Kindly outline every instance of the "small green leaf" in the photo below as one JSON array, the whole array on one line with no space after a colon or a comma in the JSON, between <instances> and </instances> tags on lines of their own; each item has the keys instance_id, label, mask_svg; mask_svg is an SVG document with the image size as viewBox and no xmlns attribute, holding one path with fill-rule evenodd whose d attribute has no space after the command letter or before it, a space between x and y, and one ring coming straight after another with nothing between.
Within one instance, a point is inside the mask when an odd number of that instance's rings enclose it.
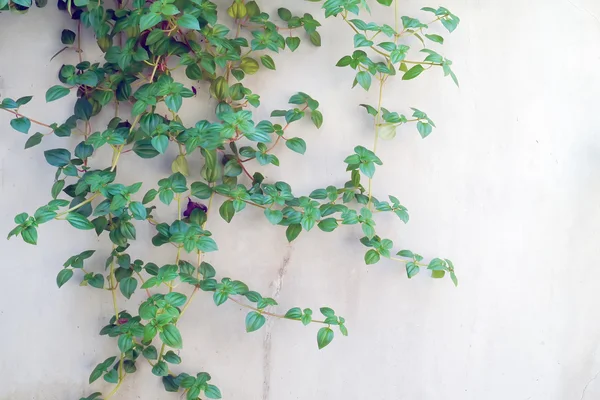
<instances>
[{"instance_id":1,"label":"small green leaf","mask_svg":"<svg viewBox=\"0 0 600 400\"><path fill-rule=\"evenodd\" d=\"M168 375L168 365L163 361L159 361L153 366L152 371L154 375L163 377Z\"/></svg>"},{"instance_id":2,"label":"small green leaf","mask_svg":"<svg viewBox=\"0 0 600 400\"><path fill-rule=\"evenodd\" d=\"M286 231L286 235L288 242L291 242L296 239L301 232L303 227L299 224L292 224L287 227Z\"/></svg>"},{"instance_id":3,"label":"small green leaf","mask_svg":"<svg viewBox=\"0 0 600 400\"><path fill-rule=\"evenodd\" d=\"M204 392L206 397L210 399L221 399L222 396L220 391L216 386L211 384L207 384L207 386Z\"/></svg>"},{"instance_id":4,"label":"small green leaf","mask_svg":"<svg viewBox=\"0 0 600 400\"><path fill-rule=\"evenodd\" d=\"M56 282L59 288L63 286L66 282L70 280L73 275L73 271L70 269L62 269L58 274L56 280Z\"/></svg>"},{"instance_id":5,"label":"small green leaf","mask_svg":"<svg viewBox=\"0 0 600 400\"><path fill-rule=\"evenodd\" d=\"M320 128L322 126L323 122L323 116L321 112L317 110L313 110L311 113L311 119L314 124L317 128Z\"/></svg>"},{"instance_id":6,"label":"small green leaf","mask_svg":"<svg viewBox=\"0 0 600 400\"><path fill-rule=\"evenodd\" d=\"M131 202L129 206L129 208L134 218L138 220L145 220L147 217L147 213L146 209L141 202Z\"/></svg>"},{"instance_id":7,"label":"small green leaf","mask_svg":"<svg viewBox=\"0 0 600 400\"><path fill-rule=\"evenodd\" d=\"M404 73L403 77L402 75L402 80L410 80L415 78L421 74L424 70L423 66L419 64L417 64Z\"/></svg>"},{"instance_id":8,"label":"small green leaf","mask_svg":"<svg viewBox=\"0 0 600 400\"><path fill-rule=\"evenodd\" d=\"M425 37L434 42L442 44L444 43L444 39L442 36L435 34L425 34Z\"/></svg>"},{"instance_id":9,"label":"small green leaf","mask_svg":"<svg viewBox=\"0 0 600 400\"><path fill-rule=\"evenodd\" d=\"M279 8L277 11L279 16L282 20L287 22L288 21L292 18L292 14L288 9L284 8Z\"/></svg>"},{"instance_id":10,"label":"small green leaf","mask_svg":"<svg viewBox=\"0 0 600 400\"><path fill-rule=\"evenodd\" d=\"M271 56L267 55L263 55L262 57L261 55L261 61L264 66L268 69L275 70L276 68L274 61Z\"/></svg>"},{"instance_id":11,"label":"small green leaf","mask_svg":"<svg viewBox=\"0 0 600 400\"><path fill-rule=\"evenodd\" d=\"M61 42L66 45L70 45L74 43L76 36L75 32L72 31L67 29L63 29L61 33Z\"/></svg>"},{"instance_id":12,"label":"small green leaf","mask_svg":"<svg viewBox=\"0 0 600 400\"><path fill-rule=\"evenodd\" d=\"M65 185L65 180L57 180L53 185L51 189L51 195L53 199L56 199L60 193L63 189Z\"/></svg>"},{"instance_id":13,"label":"small green leaf","mask_svg":"<svg viewBox=\"0 0 600 400\"><path fill-rule=\"evenodd\" d=\"M156 360L158 357L158 353L156 347L152 345L150 345L144 349L142 353L145 358L149 360Z\"/></svg>"},{"instance_id":14,"label":"small green leaf","mask_svg":"<svg viewBox=\"0 0 600 400\"><path fill-rule=\"evenodd\" d=\"M366 90L370 90L369 89L371 85L371 75L369 72L365 71L361 71L357 73L356 78L357 81L360 85L362 87Z\"/></svg>"},{"instance_id":15,"label":"small green leaf","mask_svg":"<svg viewBox=\"0 0 600 400\"><path fill-rule=\"evenodd\" d=\"M306 150L306 143L303 139L299 138L295 137L297 138L293 138L286 140L286 146L293 151L302 154L304 154Z\"/></svg>"},{"instance_id":16,"label":"small green leaf","mask_svg":"<svg viewBox=\"0 0 600 400\"><path fill-rule=\"evenodd\" d=\"M143 31L148 29L154 26L163 20L160 14L150 12L150 13L143 15L140 19L140 30Z\"/></svg>"},{"instance_id":17,"label":"small green leaf","mask_svg":"<svg viewBox=\"0 0 600 400\"><path fill-rule=\"evenodd\" d=\"M255 331L259 329L263 326L266 321L266 318L261 314L255 311L252 311L247 314L245 322L246 326L246 330L248 333L251 332Z\"/></svg>"},{"instance_id":18,"label":"small green leaf","mask_svg":"<svg viewBox=\"0 0 600 400\"><path fill-rule=\"evenodd\" d=\"M219 209L219 212L221 216L225 221L229 223L232 219L235 213L234 205L232 200L228 200L223 203Z\"/></svg>"},{"instance_id":19,"label":"small green leaf","mask_svg":"<svg viewBox=\"0 0 600 400\"><path fill-rule=\"evenodd\" d=\"M72 226L78 229L85 230L87 230L94 229L94 225L84 216L76 212L71 212L67 214L66 219Z\"/></svg>"},{"instance_id":20,"label":"small green leaf","mask_svg":"<svg viewBox=\"0 0 600 400\"><path fill-rule=\"evenodd\" d=\"M182 348L182 338L180 333L177 327L173 324L169 324L164 326L162 331L159 335L160 338L167 346L178 349Z\"/></svg>"},{"instance_id":21,"label":"small green leaf","mask_svg":"<svg viewBox=\"0 0 600 400\"><path fill-rule=\"evenodd\" d=\"M406 268L407 276L409 279L419 273L420 267L413 262L410 262L406 263Z\"/></svg>"},{"instance_id":22,"label":"small green leaf","mask_svg":"<svg viewBox=\"0 0 600 400\"><path fill-rule=\"evenodd\" d=\"M264 213L267 218L273 225L277 225L283 219L283 215L282 211L278 210L268 209L264 209Z\"/></svg>"},{"instance_id":23,"label":"small green leaf","mask_svg":"<svg viewBox=\"0 0 600 400\"><path fill-rule=\"evenodd\" d=\"M163 359L167 362L173 364L180 364L181 362L181 358L176 354L173 351L169 350L168 352L164 354Z\"/></svg>"},{"instance_id":24,"label":"small green leaf","mask_svg":"<svg viewBox=\"0 0 600 400\"><path fill-rule=\"evenodd\" d=\"M167 135L159 135L152 138L151 141L152 146L161 154L165 152L169 144L169 139Z\"/></svg>"},{"instance_id":25,"label":"small green leaf","mask_svg":"<svg viewBox=\"0 0 600 400\"><path fill-rule=\"evenodd\" d=\"M69 89L63 86L59 85L55 85L48 89L45 96L46 100L46 102L51 102L66 96L70 93Z\"/></svg>"},{"instance_id":26,"label":"small green leaf","mask_svg":"<svg viewBox=\"0 0 600 400\"><path fill-rule=\"evenodd\" d=\"M320 33L315 30L309 34L309 38L312 44L317 47L320 47L322 43Z\"/></svg>"},{"instance_id":27,"label":"small green leaf","mask_svg":"<svg viewBox=\"0 0 600 400\"><path fill-rule=\"evenodd\" d=\"M137 283L138 283L136 279L132 277L127 277L122 279L119 283L119 287L122 294L129 300L137 287Z\"/></svg>"},{"instance_id":28,"label":"small green leaf","mask_svg":"<svg viewBox=\"0 0 600 400\"><path fill-rule=\"evenodd\" d=\"M301 41L300 38L296 37L287 37L285 40L288 47L292 52L296 50L299 46Z\"/></svg>"},{"instance_id":29,"label":"small green leaf","mask_svg":"<svg viewBox=\"0 0 600 400\"><path fill-rule=\"evenodd\" d=\"M177 25L182 28L185 28L195 30L200 30L200 26L199 22L197 18L189 14L183 14L177 21Z\"/></svg>"},{"instance_id":30,"label":"small green leaf","mask_svg":"<svg viewBox=\"0 0 600 400\"><path fill-rule=\"evenodd\" d=\"M327 327L323 327L318 331L317 338L318 348L321 349L328 345L332 341L334 337L334 333L333 330Z\"/></svg>"},{"instance_id":31,"label":"small green leaf","mask_svg":"<svg viewBox=\"0 0 600 400\"><path fill-rule=\"evenodd\" d=\"M22 133L28 134L29 130L31 126L31 122L28 118L24 117L21 117L13 119L10 122L11 127L16 130Z\"/></svg>"},{"instance_id":32,"label":"small green leaf","mask_svg":"<svg viewBox=\"0 0 600 400\"><path fill-rule=\"evenodd\" d=\"M42 140L44 136L42 133L38 132L33 135L29 137L30 138L26 141L24 149L27 149L35 146L41 143Z\"/></svg>"},{"instance_id":33,"label":"small green leaf","mask_svg":"<svg viewBox=\"0 0 600 400\"><path fill-rule=\"evenodd\" d=\"M376 250L372 249L370 249L365 255L364 259L366 264L369 265L377 263L380 259L380 255Z\"/></svg>"}]
</instances>

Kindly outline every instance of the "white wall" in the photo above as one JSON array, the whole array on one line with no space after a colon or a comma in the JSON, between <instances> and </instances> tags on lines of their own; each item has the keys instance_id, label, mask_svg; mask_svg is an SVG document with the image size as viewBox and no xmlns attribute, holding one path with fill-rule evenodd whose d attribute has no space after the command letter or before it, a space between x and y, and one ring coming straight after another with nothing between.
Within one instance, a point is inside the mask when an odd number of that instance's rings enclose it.
<instances>
[{"instance_id":1,"label":"white wall","mask_svg":"<svg viewBox=\"0 0 600 400\"><path fill-rule=\"evenodd\" d=\"M429 257L450 257L458 268L460 287L454 288L449 280L435 281L422 274L408 282L400 265L385 261L369 268L363 264L359 229L346 228L327 235L313 231L288 247L282 229L270 226L258 212L248 209L228 226L216 217L209 224L222 250L206 257L222 274L243 280L267 296L280 285L279 308L331 306L348 320L349 338L338 338L326 349L318 352L315 341L316 328L275 320L257 333L244 333L244 310L228 303L216 309L208 293L201 293L181 323L185 344L181 371L209 371L227 399L536 400L598 399L600 395L600 320L596 314L600 281L600 184L600 109L600 4L593 0L447 0L440 2L462 18L462 24L442 50L453 62L462 85L459 90L437 70L411 82L394 81L385 92L385 105L406 113L411 105L427 111L440 127L424 141L411 127L379 151L385 165L376 173L375 192L379 195L396 194L409 209L412 219L406 227L396 220L378 220L381 232L402 247L414 249ZM115 352L115 341L96 335L112 313L109 293L77 286L75 279L58 291L53 280L67 257L88 248L101 247L90 268L100 272L110 245L103 239L99 245L93 232L77 234L65 223L55 222L41 227L39 245L33 248L19 240L0 241L2 287L0 291L0 399L72 399L110 386L99 381L89 388L86 381L93 366ZM351 50L352 32L340 21L326 20L321 50L303 46L296 54L277 57L278 73L263 73L253 81L264 100L264 111L283 106L290 94L301 89L321 101L326 123L320 132L306 124L293 130L308 141L309 150L304 158L282 149L280 170L268 169L269 180L284 176L300 192L346 181L343 159L356 144L371 145L370 121L356 104L374 100L375 94L351 89L352 71L333 67L339 58ZM49 59L59 48L60 29L74 25L52 5L22 17L0 14L0 97L37 96L25 110L35 119L58 122L70 115L71 97L46 105L43 98L46 88L54 84L61 62L74 62L74 55L64 53L50 63ZM52 138L32 150L23 151L25 136L9 129L9 115L0 112L0 228L7 234L17 213L34 209L48 200L53 172L43 159L42 150L64 145L65 139ZM140 363L138 372L127 379L117 399L177 399L177 395L167 394L147 366ZM169 173L170 157L144 163L132 155L124 158L120 176L124 182L147 181ZM132 255L161 263L173 259L172 249L145 247L153 232L142 228ZM311 9L319 15L318 5L291 0L279 0L294 11ZM416 0L402 1L403 13L411 14L426 3ZM198 101L186 107L187 122L201 118ZM173 210L160 209L159 219L173 219ZM374 19L382 22L391 16L380 8ZM140 297L126 306L135 310Z\"/></svg>"}]
</instances>

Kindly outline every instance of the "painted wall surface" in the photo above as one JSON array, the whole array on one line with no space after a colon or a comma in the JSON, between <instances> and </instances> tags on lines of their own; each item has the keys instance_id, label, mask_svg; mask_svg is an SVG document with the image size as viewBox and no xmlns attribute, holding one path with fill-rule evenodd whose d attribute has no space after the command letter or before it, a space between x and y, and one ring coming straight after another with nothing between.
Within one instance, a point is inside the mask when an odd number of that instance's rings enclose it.
<instances>
[{"instance_id":1,"label":"painted wall surface","mask_svg":"<svg viewBox=\"0 0 600 400\"><path fill-rule=\"evenodd\" d=\"M244 333L244 309L228 303L216 309L208 293L200 294L181 323L185 344L181 371L209 371L227 399L272 400L346 399L419 400L591 400L600 398L600 319L597 314L600 285L600 109L600 3L594 0L447 0L440 2L461 17L462 24L441 49L453 62L462 86L458 88L438 70L412 82L393 81L384 92L384 105L405 113L412 106L427 111L439 128L423 141L412 127L403 129L395 140L379 148L384 165L373 180L376 195L395 194L408 207L412 219L406 227L395 218L377 220L380 232L401 247L413 249L428 257L443 256L455 261L461 284L455 289L449 280L432 280L424 272L409 282L400 264L387 262L365 267L359 229L349 228L330 234L311 232L289 246L281 228L270 226L259 211L247 210L228 225L217 217L209 223L222 251L206 256L222 275L241 279L260 292L276 296L281 308L330 306L347 318L350 337L337 339L323 351L316 350L316 327L304 327L289 321L270 321L259 333ZM39 245L35 248L18 240L0 241L0 399L15 400L73 399L110 386L99 381L89 388L86 381L93 366L114 353L115 341L96 335L113 311L109 292L78 287L74 279L58 291L54 278L68 256L89 248L101 247L89 267L100 272L111 245L91 232L77 234L67 223L56 222L41 227ZM278 152L282 167L268 169L268 179L286 178L298 193L346 181L343 160L356 144L372 145L371 120L357 104L376 102L374 91L351 90L352 71L333 67L337 60L351 51L352 33L343 21L322 19L323 48L302 47L296 53L277 56L278 73L261 72L251 82L265 104L259 115L284 106L292 93L303 90L321 101L326 123L319 132L307 123L294 128L294 134L305 138L309 147L305 158L284 149ZM75 26L52 6L21 16L0 14L0 97L36 96L25 111L39 121L61 121L70 115L71 97L45 105L44 90L57 83L56 72L62 63L75 62L75 55L64 53L49 62L59 47L60 29ZM24 151L25 136L9 129L9 114L0 112L0 228L6 235L17 212L32 211L48 200L54 170L44 162L42 150L76 143L76 139L48 138L41 146ZM131 154L124 157L119 177L124 183L151 182L168 174L172 154L144 163ZM137 373L127 379L116 399L175 399L179 396L164 392L160 383L141 362ZM131 255L160 263L173 261L173 249L147 247L153 229L141 226ZM194 99L183 106L188 124L209 115L204 100ZM286 5L293 11L309 10L320 16L319 5L292 0L280 0L268 6ZM418 8L428 4L415 0L402 0L402 14L418 16ZM392 14L378 7L372 19L393 23ZM160 208L158 219L173 219L174 209ZM136 297L122 307L135 310L143 297ZM86 40L86 56L96 55L95 44Z\"/></svg>"}]
</instances>

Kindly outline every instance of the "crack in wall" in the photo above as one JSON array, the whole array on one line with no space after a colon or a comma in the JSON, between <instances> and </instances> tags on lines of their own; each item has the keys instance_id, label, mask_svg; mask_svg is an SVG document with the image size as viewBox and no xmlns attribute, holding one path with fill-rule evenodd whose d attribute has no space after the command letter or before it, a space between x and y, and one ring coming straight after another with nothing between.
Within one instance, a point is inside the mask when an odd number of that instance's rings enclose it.
<instances>
[{"instance_id":1,"label":"crack in wall","mask_svg":"<svg viewBox=\"0 0 600 400\"><path fill-rule=\"evenodd\" d=\"M583 400L586 392L590 384L597 379L600 375L600 370L593 378L588 381L584 388L582 393L581 398L580 400Z\"/></svg>"},{"instance_id":2,"label":"crack in wall","mask_svg":"<svg viewBox=\"0 0 600 400\"><path fill-rule=\"evenodd\" d=\"M271 334L274 318L269 318L266 323L264 331L265 333L263 341L263 389L262 400L268 400L270 393L271 369L271 349L272 345ZM273 287L272 298L277 300L282 289L284 278L287 272L287 267L289 263L293 249L290 245L284 256L276 278L271 285Z\"/></svg>"}]
</instances>

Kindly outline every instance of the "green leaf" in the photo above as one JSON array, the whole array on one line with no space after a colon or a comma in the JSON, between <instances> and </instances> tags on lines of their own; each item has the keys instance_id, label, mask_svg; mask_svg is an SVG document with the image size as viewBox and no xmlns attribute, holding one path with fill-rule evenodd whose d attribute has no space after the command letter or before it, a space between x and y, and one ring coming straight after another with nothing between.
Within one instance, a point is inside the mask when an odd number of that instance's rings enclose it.
<instances>
[{"instance_id":1,"label":"green leaf","mask_svg":"<svg viewBox=\"0 0 600 400\"><path fill-rule=\"evenodd\" d=\"M361 104L359 105L363 107L367 110L368 114L373 115L371 116L376 116L378 113L377 109L369 105L365 104Z\"/></svg>"},{"instance_id":2,"label":"green leaf","mask_svg":"<svg viewBox=\"0 0 600 400\"><path fill-rule=\"evenodd\" d=\"M331 232L337 228L338 227L338 223L336 219L334 218L326 218L328 219L324 219L318 223L318 227L325 232Z\"/></svg>"},{"instance_id":3,"label":"green leaf","mask_svg":"<svg viewBox=\"0 0 600 400\"><path fill-rule=\"evenodd\" d=\"M425 123L421 121L420 120L417 124L417 129L419 133L422 138L426 138L432 131L432 127L429 123Z\"/></svg>"},{"instance_id":4,"label":"green leaf","mask_svg":"<svg viewBox=\"0 0 600 400\"><path fill-rule=\"evenodd\" d=\"M278 210L268 209L264 209L264 213L267 218L273 225L277 225L283 219L283 215L282 211Z\"/></svg>"},{"instance_id":5,"label":"green leaf","mask_svg":"<svg viewBox=\"0 0 600 400\"><path fill-rule=\"evenodd\" d=\"M413 262L409 262L407 263L406 264L406 268L407 276L409 279L419 273L420 269L420 267Z\"/></svg>"},{"instance_id":6,"label":"green leaf","mask_svg":"<svg viewBox=\"0 0 600 400\"><path fill-rule=\"evenodd\" d=\"M245 320L246 328L246 332L251 332L255 331L259 329L265 324L266 320L266 318L261 314L255 311L253 311L248 313Z\"/></svg>"},{"instance_id":7,"label":"green leaf","mask_svg":"<svg viewBox=\"0 0 600 400\"><path fill-rule=\"evenodd\" d=\"M423 66L419 64L418 64L410 68L407 72L406 71L402 77L402 80L410 80L415 78L421 74L424 70Z\"/></svg>"},{"instance_id":8,"label":"green leaf","mask_svg":"<svg viewBox=\"0 0 600 400\"><path fill-rule=\"evenodd\" d=\"M28 139L25 144L25 149L27 149L35 146L41 143L42 140L44 136L41 132L37 132Z\"/></svg>"},{"instance_id":9,"label":"green leaf","mask_svg":"<svg viewBox=\"0 0 600 400\"><path fill-rule=\"evenodd\" d=\"M221 399L222 396L220 391L216 386L211 384L207 384L207 386L204 392L206 397L210 399Z\"/></svg>"},{"instance_id":10,"label":"green leaf","mask_svg":"<svg viewBox=\"0 0 600 400\"><path fill-rule=\"evenodd\" d=\"M67 214L66 219L72 226L78 229L85 230L87 230L94 229L94 225L84 216L76 212L71 212Z\"/></svg>"},{"instance_id":11,"label":"green leaf","mask_svg":"<svg viewBox=\"0 0 600 400\"><path fill-rule=\"evenodd\" d=\"M268 69L275 70L276 68L274 61L271 56L267 55L263 55L262 57L261 55L261 61L264 66Z\"/></svg>"},{"instance_id":12,"label":"green leaf","mask_svg":"<svg viewBox=\"0 0 600 400\"><path fill-rule=\"evenodd\" d=\"M182 348L182 340L181 335L177 327L173 324L169 324L164 326L162 331L159 335L160 338L167 346L178 349Z\"/></svg>"},{"instance_id":13,"label":"green leaf","mask_svg":"<svg viewBox=\"0 0 600 400\"><path fill-rule=\"evenodd\" d=\"M292 14L288 9L284 8L279 8L277 11L277 12L279 16L282 20L287 22L288 21L292 18Z\"/></svg>"},{"instance_id":14,"label":"green leaf","mask_svg":"<svg viewBox=\"0 0 600 400\"><path fill-rule=\"evenodd\" d=\"M168 365L163 361L159 361L153 366L152 371L154 375L163 377L168 375Z\"/></svg>"},{"instance_id":15,"label":"green leaf","mask_svg":"<svg viewBox=\"0 0 600 400\"><path fill-rule=\"evenodd\" d=\"M371 75L369 72L365 71L361 71L357 73L356 78L356 79L360 86L364 88L365 90L369 90L369 89L371 85Z\"/></svg>"},{"instance_id":16,"label":"green leaf","mask_svg":"<svg viewBox=\"0 0 600 400\"><path fill-rule=\"evenodd\" d=\"M169 350L163 357L164 360L169 363L174 364L180 364L181 362L181 358L176 354L173 351Z\"/></svg>"},{"instance_id":17,"label":"green leaf","mask_svg":"<svg viewBox=\"0 0 600 400\"><path fill-rule=\"evenodd\" d=\"M378 3L386 6L390 6L392 4L393 0L377 0Z\"/></svg>"},{"instance_id":18,"label":"green leaf","mask_svg":"<svg viewBox=\"0 0 600 400\"><path fill-rule=\"evenodd\" d=\"M128 299L130 299L136 288L138 283L136 279L132 277L127 277L122 279L119 283L119 287L122 294Z\"/></svg>"},{"instance_id":19,"label":"green leaf","mask_svg":"<svg viewBox=\"0 0 600 400\"><path fill-rule=\"evenodd\" d=\"M57 180L53 185L51 189L51 195L53 199L56 199L64 187L65 185L65 180Z\"/></svg>"},{"instance_id":20,"label":"green leaf","mask_svg":"<svg viewBox=\"0 0 600 400\"><path fill-rule=\"evenodd\" d=\"M425 34L425 37L434 42L442 44L444 43L444 39L442 36L435 34Z\"/></svg>"},{"instance_id":21,"label":"green leaf","mask_svg":"<svg viewBox=\"0 0 600 400\"><path fill-rule=\"evenodd\" d=\"M183 14L177 21L177 25L182 28L185 28L195 30L200 30L200 26L199 22L197 18L189 14Z\"/></svg>"},{"instance_id":22,"label":"green leaf","mask_svg":"<svg viewBox=\"0 0 600 400\"><path fill-rule=\"evenodd\" d=\"M322 43L320 34L316 31L314 31L309 34L309 38L311 42L314 46L320 47Z\"/></svg>"},{"instance_id":23,"label":"green leaf","mask_svg":"<svg viewBox=\"0 0 600 400\"><path fill-rule=\"evenodd\" d=\"M142 353L145 358L149 360L156 360L158 357L158 353L156 347L152 345L150 345L144 349Z\"/></svg>"},{"instance_id":24,"label":"green leaf","mask_svg":"<svg viewBox=\"0 0 600 400\"><path fill-rule=\"evenodd\" d=\"M145 220L147 217L147 213L146 209L141 202L131 202L129 206L129 208L134 218L138 220Z\"/></svg>"},{"instance_id":25,"label":"green leaf","mask_svg":"<svg viewBox=\"0 0 600 400\"><path fill-rule=\"evenodd\" d=\"M169 139L167 135L159 135L152 138L151 141L152 146L161 154L165 152L169 144Z\"/></svg>"},{"instance_id":26,"label":"green leaf","mask_svg":"<svg viewBox=\"0 0 600 400\"><path fill-rule=\"evenodd\" d=\"M119 336L118 341L118 346L120 351L124 353L132 349L133 345L133 341L131 336L124 334L123 334Z\"/></svg>"},{"instance_id":27,"label":"green leaf","mask_svg":"<svg viewBox=\"0 0 600 400\"><path fill-rule=\"evenodd\" d=\"M376 250L372 249L366 252L364 259L366 264L369 265L377 263L380 259L380 255Z\"/></svg>"},{"instance_id":28,"label":"green leaf","mask_svg":"<svg viewBox=\"0 0 600 400\"><path fill-rule=\"evenodd\" d=\"M385 140L389 140L393 139L396 135L396 125L392 124L384 124L380 126L379 126L377 132L380 138Z\"/></svg>"},{"instance_id":29,"label":"green leaf","mask_svg":"<svg viewBox=\"0 0 600 400\"><path fill-rule=\"evenodd\" d=\"M450 271L450 275L451 279L455 286L458 286L458 279L454 271Z\"/></svg>"},{"instance_id":30,"label":"green leaf","mask_svg":"<svg viewBox=\"0 0 600 400\"><path fill-rule=\"evenodd\" d=\"M72 31L67 29L63 29L61 33L61 42L66 45L70 45L74 43L76 36L75 32Z\"/></svg>"},{"instance_id":31,"label":"green leaf","mask_svg":"<svg viewBox=\"0 0 600 400\"><path fill-rule=\"evenodd\" d=\"M288 47L292 52L296 50L299 46L301 41L300 38L296 37L287 37L285 40Z\"/></svg>"},{"instance_id":32,"label":"green leaf","mask_svg":"<svg viewBox=\"0 0 600 400\"><path fill-rule=\"evenodd\" d=\"M314 124L317 128L320 128L322 126L323 120L323 116L321 112L317 110L313 110L311 113L311 119Z\"/></svg>"},{"instance_id":33,"label":"green leaf","mask_svg":"<svg viewBox=\"0 0 600 400\"><path fill-rule=\"evenodd\" d=\"M210 198L212 194L212 190L210 186L203 182L195 182L191 184L191 192L192 196L194 196L200 199L206 199Z\"/></svg>"},{"instance_id":34,"label":"green leaf","mask_svg":"<svg viewBox=\"0 0 600 400\"><path fill-rule=\"evenodd\" d=\"M90 279L88 279L88 284L94 288L103 289L104 285L104 276L101 274L96 274Z\"/></svg>"},{"instance_id":35,"label":"green leaf","mask_svg":"<svg viewBox=\"0 0 600 400\"><path fill-rule=\"evenodd\" d=\"M93 107L91 103L85 98L79 98L76 102L74 108L74 115L79 119L86 121L90 119L92 115L93 111Z\"/></svg>"},{"instance_id":36,"label":"green leaf","mask_svg":"<svg viewBox=\"0 0 600 400\"><path fill-rule=\"evenodd\" d=\"M286 318L293 319L299 319L301 318L303 314L301 309L297 307L296 307L289 310L288 311L285 315L284 317Z\"/></svg>"},{"instance_id":37,"label":"green leaf","mask_svg":"<svg viewBox=\"0 0 600 400\"><path fill-rule=\"evenodd\" d=\"M303 227L299 224L292 224L287 227L286 231L286 235L288 242L291 242L296 239L301 232Z\"/></svg>"},{"instance_id":38,"label":"green leaf","mask_svg":"<svg viewBox=\"0 0 600 400\"><path fill-rule=\"evenodd\" d=\"M108 358L103 362L97 365L92 372L89 378L89 382L90 384L102 376L103 373L115 362L116 358L115 356Z\"/></svg>"},{"instance_id":39,"label":"green leaf","mask_svg":"<svg viewBox=\"0 0 600 400\"><path fill-rule=\"evenodd\" d=\"M328 345L332 341L334 337L334 333L333 330L327 327L323 327L318 331L317 338L318 348L321 349Z\"/></svg>"},{"instance_id":40,"label":"green leaf","mask_svg":"<svg viewBox=\"0 0 600 400\"><path fill-rule=\"evenodd\" d=\"M232 219L235 213L234 205L232 200L228 200L223 203L219 209L219 212L221 216L225 221L229 223Z\"/></svg>"},{"instance_id":41,"label":"green leaf","mask_svg":"<svg viewBox=\"0 0 600 400\"><path fill-rule=\"evenodd\" d=\"M21 117L13 119L10 122L11 127L16 130L22 133L28 134L29 130L31 126L31 122L28 118L24 117Z\"/></svg>"},{"instance_id":42,"label":"green leaf","mask_svg":"<svg viewBox=\"0 0 600 400\"><path fill-rule=\"evenodd\" d=\"M369 47L373 45L373 41L367 39L364 34L357 33L354 37L354 46L355 48L362 47Z\"/></svg>"},{"instance_id":43,"label":"green leaf","mask_svg":"<svg viewBox=\"0 0 600 400\"><path fill-rule=\"evenodd\" d=\"M162 16L159 14L150 12L150 13L143 15L140 19L140 30L143 31L148 29L154 26L160 22L162 21Z\"/></svg>"},{"instance_id":44,"label":"green leaf","mask_svg":"<svg viewBox=\"0 0 600 400\"><path fill-rule=\"evenodd\" d=\"M70 280L73 275L73 271L70 269L62 269L58 274L56 280L56 282L59 288L63 286L66 282Z\"/></svg>"},{"instance_id":45,"label":"green leaf","mask_svg":"<svg viewBox=\"0 0 600 400\"><path fill-rule=\"evenodd\" d=\"M445 271L441 270L435 270L433 271L432 272L432 278L436 279L440 279L444 277L445 275Z\"/></svg>"},{"instance_id":46,"label":"green leaf","mask_svg":"<svg viewBox=\"0 0 600 400\"><path fill-rule=\"evenodd\" d=\"M69 89L63 86L59 85L55 85L48 89L45 96L46 100L46 102L51 102L66 96L70 93Z\"/></svg>"},{"instance_id":47,"label":"green leaf","mask_svg":"<svg viewBox=\"0 0 600 400\"><path fill-rule=\"evenodd\" d=\"M293 138L286 140L286 146L293 151L302 154L304 154L306 150L306 144L304 140L296 137L297 138Z\"/></svg>"}]
</instances>

